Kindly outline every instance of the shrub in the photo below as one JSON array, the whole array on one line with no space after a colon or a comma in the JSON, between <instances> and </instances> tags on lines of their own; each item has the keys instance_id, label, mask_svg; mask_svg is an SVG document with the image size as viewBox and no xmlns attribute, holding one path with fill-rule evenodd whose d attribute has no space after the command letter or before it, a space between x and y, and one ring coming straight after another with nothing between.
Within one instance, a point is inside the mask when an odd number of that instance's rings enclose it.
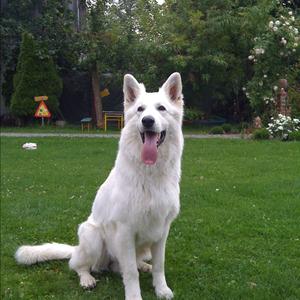
<instances>
[{"instance_id":1,"label":"shrub","mask_svg":"<svg viewBox=\"0 0 300 300\"><path fill-rule=\"evenodd\" d=\"M253 133L253 138L256 140L264 140L269 139L270 136L269 132L266 128L262 128L260 129L256 129Z\"/></svg>"},{"instance_id":2,"label":"shrub","mask_svg":"<svg viewBox=\"0 0 300 300\"><path fill-rule=\"evenodd\" d=\"M226 123L222 125L222 128L225 133L230 133L232 130L232 126L230 124Z\"/></svg>"},{"instance_id":3,"label":"shrub","mask_svg":"<svg viewBox=\"0 0 300 300\"><path fill-rule=\"evenodd\" d=\"M277 118L272 117L270 122L268 125L267 129L272 136L275 137L282 138L280 139L286 140L288 139L290 134L295 131L300 131L300 120L295 118L293 119L290 117L279 114Z\"/></svg>"},{"instance_id":4,"label":"shrub","mask_svg":"<svg viewBox=\"0 0 300 300\"><path fill-rule=\"evenodd\" d=\"M202 119L203 115L203 113L199 110L196 108L185 108L184 113L184 119L190 121L192 121Z\"/></svg>"},{"instance_id":5,"label":"shrub","mask_svg":"<svg viewBox=\"0 0 300 300\"><path fill-rule=\"evenodd\" d=\"M286 5L285 1L268 1L268 5L264 7L269 13L269 17L265 19L265 24L253 39L254 46L250 51L248 58L253 67L253 74L244 89L245 95L249 100L254 111L262 116L271 114L276 108L276 100L280 91L278 84L279 80L284 78L288 80L290 86L296 86L298 81L298 71L293 71L299 69L299 25L300 20L296 10L292 10L292 6ZM293 109L296 100L299 96L293 93L292 106Z\"/></svg>"},{"instance_id":6,"label":"shrub","mask_svg":"<svg viewBox=\"0 0 300 300\"><path fill-rule=\"evenodd\" d=\"M293 115L300 116L300 96L299 87L300 83L298 83L298 87L295 83L295 86L289 86L288 94L290 102L291 102L292 114ZM299 75L300 77L300 74Z\"/></svg>"},{"instance_id":7,"label":"shrub","mask_svg":"<svg viewBox=\"0 0 300 300\"><path fill-rule=\"evenodd\" d=\"M300 141L300 131L293 131L295 132L291 132L289 135L289 139L292 140L296 141Z\"/></svg>"},{"instance_id":8,"label":"shrub","mask_svg":"<svg viewBox=\"0 0 300 300\"><path fill-rule=\"evenodd\" d=\"M250 127L249 123L245 122L241 122L238 126L239 131L243 131L244 129L248 129Z\"/></svg>"},{"instance_id":9,"label":"shrub","mask_svg":"<svg viewBox=\"0 0 300 300\"><path fill-rule=\"evenodd\" d=\"M26 32L22 36L22 40L20 53L18 61L17 70L13 80L14 90L11 102L11 110L14 115L20 117L32 117L38 104L34 100L34 96L40 96L44 95L48 96L47 105L52 113L52 114L57 111L59 104L58 98L62 91L62 81L57 72L55 66L51 57L45 57L41 58L38 54L38 47L32 36Z\"/></svg>"},{"instance_id":10,"label":"shrub","mask_svg":"<svg viewBox=\"0 0 300 300\"><path fill-rule=\"evenodd\" d=\"M223 134L224 132L222 127L220 126L216 126L212 128L211 129L209 132L211 134Z\"/></svg>"}]
</instances>

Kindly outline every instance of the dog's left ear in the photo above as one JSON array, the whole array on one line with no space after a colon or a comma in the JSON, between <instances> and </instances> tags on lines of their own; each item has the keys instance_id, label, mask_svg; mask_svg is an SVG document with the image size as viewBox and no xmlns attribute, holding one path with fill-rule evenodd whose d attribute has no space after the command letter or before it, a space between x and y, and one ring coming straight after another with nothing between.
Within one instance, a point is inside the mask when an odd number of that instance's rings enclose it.
<instances>
[{"instance_id":1,"label":"dog's left ear","mask_svg":"<svg viewBox=\"0 0 300 300\"><path fill-rule=\"evenodd\" d=\"M172 101L176 102L182 99L182 83L180 74L178 72L174 72L176 73L171 74L167 80L163 85L162 88Z\"/></svg>"},{"instance_id":2,"label":"dog's left ear","mask_svg":"<svg viewBox=\"0 0 300 300\"><path fill-rule=\"evenodd\" d=\"M124 95L124 102L127 103L133 103L140 94L141 90L141 87L138 81L130 74L126 74L124 77L123 89Z\"/></svg>"}]
</instances>

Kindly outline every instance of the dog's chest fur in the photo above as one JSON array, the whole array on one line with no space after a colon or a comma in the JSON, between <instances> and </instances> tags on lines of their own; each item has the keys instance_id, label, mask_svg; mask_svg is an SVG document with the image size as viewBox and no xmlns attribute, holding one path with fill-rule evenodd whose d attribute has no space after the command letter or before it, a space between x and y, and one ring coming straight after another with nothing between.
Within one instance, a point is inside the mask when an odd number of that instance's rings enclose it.
<instances>
[{"instance_id":1,"label":"dog's chest fur","mask_svg":"<svg viewBox=\"0 0 300 300\"><path fill-rule=\"evenodd\" d=\"M164 180L164 178L154 178L147 176L149 177L139 177L139 185L135 189L135 195L133 195L133 199L135 208L135 212L132 216L133 228L136 228L136 243L139 245L149 242L155 242L161 239L167 225L170 224L177 215L179 211L179 188L177 184L169 180Z\"/></svg>"},{"instance_id":2,"label":"dog's chest fur","mask_svg":"<svg viewBox=\"0 0 300 300\"><path fill-rule=\"evenodd\" d=\"M148 243L152 243L157 241L161 239L166 227L166 225L171 221L166 221L171 217L169 216L164 216L158 211L150 211L146 213L145 213L141 219L140 217L139 223L139 227L137 228L136 237L136 242L137 246L143 245ZM174 211L172 219L175 218L175 208Z\"/></svg>"}]
</instances>

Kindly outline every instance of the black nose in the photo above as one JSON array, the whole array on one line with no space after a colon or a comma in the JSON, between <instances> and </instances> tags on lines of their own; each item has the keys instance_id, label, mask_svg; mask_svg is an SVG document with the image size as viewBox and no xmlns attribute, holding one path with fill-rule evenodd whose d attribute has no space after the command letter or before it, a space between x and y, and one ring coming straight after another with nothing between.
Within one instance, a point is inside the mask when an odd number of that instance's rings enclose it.
<instances>
[{"instance_id":1,"label":"black nose","mask_svg":"<svg viewBox=\"0 0 300 300\"><path fill-rule=\"evenodd\" d=\"M155 121L153 117L149 116L146 116L142 118L142 123L144 127L148 129L152 127Z\"/></svg>"}]
</instances>

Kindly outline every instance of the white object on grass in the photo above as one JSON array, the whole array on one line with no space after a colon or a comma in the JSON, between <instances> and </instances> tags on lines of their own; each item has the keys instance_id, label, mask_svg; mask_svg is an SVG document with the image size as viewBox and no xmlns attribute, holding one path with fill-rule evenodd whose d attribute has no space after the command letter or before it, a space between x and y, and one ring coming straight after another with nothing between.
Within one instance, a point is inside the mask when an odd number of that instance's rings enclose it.
<instances>
[{"instance_id":1,"label":"white object on grass","mask_svg":"<svg viewBox=\"0 0 300 300\"><path fill-rule=\"evenodd\" d=\"M37 144L35 143L26 143L22 145L22 148L28 150L36 150L37 148Z\"/></svg>"}]
</instances>

